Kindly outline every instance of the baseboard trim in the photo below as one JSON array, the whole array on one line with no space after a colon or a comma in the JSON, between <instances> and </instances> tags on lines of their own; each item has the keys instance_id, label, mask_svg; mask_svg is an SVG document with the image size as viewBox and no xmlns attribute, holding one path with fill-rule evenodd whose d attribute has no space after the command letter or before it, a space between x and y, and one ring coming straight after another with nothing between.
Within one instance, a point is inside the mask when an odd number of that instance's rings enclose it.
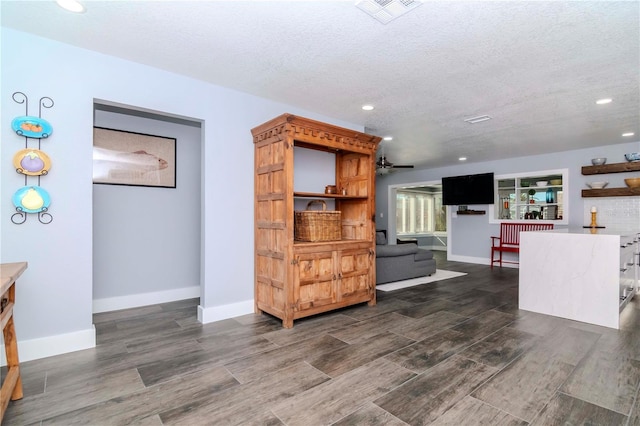
<instances>
[{"instance_id":1,"label":"baseboard trim","mask_svg":"<svg viewBox=\"0 0 640 426\"><path fill-rule=\"evenodd\" d=\"M481 258L477 257L465 256L454 255L449 253L446 260L461 262L479 264L489 265L489 259L487 258Z\"/></svg>"},{"instance_id":2,"label":"baseboard trim","mask_svg":"<svg viewBox=\"0 0 640 426\"><path fill-rule=\"evenodd\" d=\"M19 359L21 363L33 360L91 348L96 347L96 333L95 328L92 324L91 328L75 332L27 340L18 341L18 349ZM2 344L0 347L0 365L5 367L6 363L5 347Z\"/></svg>"},{"instance_id":3,"label":"baseboard trim","mask_svg":"<svg viewBox=\"0 0 640 426\"><path fill-rule=\"evenodd\" d=\"M131 295L107 298L97 299L93 299L93 313L98 313L138 307L187 299L200 297L200 286L194 286L155 292L135 294Z\"/></svg>"},{"instance_id":4,"label":"baseboard trim","mask_svg":"<svg viewBox=\"0 0 640 426\"><path fill-rule=\"evenodd\" d=\"M198 307L198 311L197 315L198 321L204 324L253 313L254 311L254 300L247 300L240 302L207 308L205 308L200 305Z\"/></svg>"},{"instance_id":5,"label":"baseboard trim","mask_svg":"<svg viewBox=\"0 0 640 426\"><path fill-rule=\"evenodd\" d=\"M510 268L519 269L519 264L509 263L504 263L504 259L502 267L505 268ZM500 266L497 262L496 264L495 262L494 267L500 267Z\"/></svg>"},{"instance_id":6,"label":"baseboard trim","mask_svg":"<svg viewBox=\"0 0 640 426\"><path fill-rule=\"evenodd\" d=\"M420 248L424 248L428 250L435 251L442 251L446 252L447 251L447 247L445 246L419 246Z\"/></svg>"},{"instance_id":7,"label":"baseboard trim","mask_svg":"<svg viewBox=\"0 0 640 426\"><path fill-rule=\"evenodd\" d=\"M461 262L469 263L486 265L490 265L490 258L482 258L466 256L460 256L448 254L447 260ZM503 263L503 267L515 268L519 268L519 264L507 263ZM498 266L497 262L494 266ZM510 260L512 259L507 259Z\"/></svg>"}]
</instances>

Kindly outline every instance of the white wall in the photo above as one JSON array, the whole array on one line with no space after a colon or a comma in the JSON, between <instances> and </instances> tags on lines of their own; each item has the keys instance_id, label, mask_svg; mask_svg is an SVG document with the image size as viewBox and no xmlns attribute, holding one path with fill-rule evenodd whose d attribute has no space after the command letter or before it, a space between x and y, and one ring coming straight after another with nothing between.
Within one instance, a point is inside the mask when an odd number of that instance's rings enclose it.
<instances>
[{"instance_id":1,"label":"white wall","mask_svg":"<svg viewBox=\"0 0 640 426\"><path fill-rule=\"evenodd\" d=\"M591 165L590 158L607 157L609 163L625 162L624 153L640 152L640 141L592 148L478 163L472 163L448 167L400 172L376 177L376 201L377 229L388 229L395 224L388 222L387 214L389 201L388 186L406 183L437 181L446 176L451 176L490 172L505 174L568 168L569 172L569 193L564 195L570 204L569 215L569 226L583 226L585 204L589 209L594 199L581 197L581 189L587 189L586 182L597 180L608 180L611 187L625 187L624 178L632 175L621 173L603 176L585 176L581 174L581 166ZM488 215L460 216L450 221L448 230L451 237L448 241L448 248L453 260L488 264L490 253L490 236L499 234L499 224L490 224ZM640 211L634 210L630 215L640 218ZM611 203L602 198L599 203ZM487 205L477 208L487 210ZM380 218L380 212L384 212L384 218ZM638 225L640 229L640 219L638 219Z\"/></svg>"},{"instance_id":2,"label":"white wall","mask_svg":"<svg viewBox=\"0 0 640 426\"><path fill-rule=\"evenodd\" d=\"M29 261L29 268L18 282L15 318L21 361L94 346L95 335L92 323L92 190L92 146L93 104L97 101L202 121L201 290L200 318L209 321L245 313L253 310L253 146L250 129L280 114L288 112L362 131L363 127L333 119L315 113L156 69L6 28L1 29L1 81L2 109L1 126L1 181L0 219L2 236L0 258L2 262ZM50 225L41 225L32 215L24 225L14 225L9 221L13 210L11 195L24 184L23 178L5 165L25 143L7 125L15 116L24 115L24 107L13 102L11 95L18 90L24 92L30 99L30 114L37 115L37 100L47 95L56 102L53 108L43 111L43 115L54 127L53 135L42 143L42 149L52 158L52 172L41 181L52 197L50 212L55 218ZM33 51L38 51L38 61L33 60Z\"/></svg>"},{"instance_id":3,"label":"white wall","mask_svg":"<svg viewBox=\"0 0 640 426\"><path fill-rule=\"evenodd\" d=\"M201 152L201 133L200 124L195 122L168 120L158 116L145 116L133 111L106 109L98 104L94 117L95 126L172 138L176 139L176 188L166 188L93 184L93 313L196 297L200 296Z\"/></svg>"}]
</instances>

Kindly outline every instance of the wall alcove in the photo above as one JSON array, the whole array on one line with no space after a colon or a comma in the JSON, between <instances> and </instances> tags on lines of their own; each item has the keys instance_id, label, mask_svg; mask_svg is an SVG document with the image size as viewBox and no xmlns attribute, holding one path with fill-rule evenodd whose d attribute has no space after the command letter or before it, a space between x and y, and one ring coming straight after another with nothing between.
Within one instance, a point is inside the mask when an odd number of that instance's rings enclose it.
<instances>
[{"instance_id":1,"label":"wall alcove","mask_svg":"<svg viewBox=\"0 0 640 426\"><path fill-rule=\"evenodd\" d=\"M105 104L94 103L94 126L176 139L176 188L170 188L101 184L93 184L93 312L97 313L177 300L200 297L201 221L201 180L202 129L199 122Z\"/></svg>"}]
</instances>

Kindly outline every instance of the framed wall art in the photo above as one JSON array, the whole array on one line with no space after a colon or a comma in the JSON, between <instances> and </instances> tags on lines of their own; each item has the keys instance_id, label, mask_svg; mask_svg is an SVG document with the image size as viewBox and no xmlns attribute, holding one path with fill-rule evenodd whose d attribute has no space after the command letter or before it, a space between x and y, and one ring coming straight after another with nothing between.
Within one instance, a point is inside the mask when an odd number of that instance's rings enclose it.
<instances>
[{"instance_id":1,"label":"framed wall art","mask_svg":"<svg viewBox=\"0 0 640 426\"><path fill-rule=\"evenodd\" d=\"M94 127L93 152L93 182L97 184L127 185L172 188L176 188L176 139L172 138L98 127Z\"/></svg>"}]
</instances>

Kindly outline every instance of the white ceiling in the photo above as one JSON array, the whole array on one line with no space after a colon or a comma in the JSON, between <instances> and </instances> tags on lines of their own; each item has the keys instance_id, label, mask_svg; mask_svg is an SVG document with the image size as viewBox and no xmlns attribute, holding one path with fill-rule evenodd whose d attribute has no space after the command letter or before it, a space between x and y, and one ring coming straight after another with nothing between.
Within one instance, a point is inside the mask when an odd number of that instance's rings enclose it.
<instances>
[{"instance_id":1,"label":"white ceiling","mask_svg":"<svg viewBox=\"0 0 640 426\"><path fill-rule=\"evenodd\" d=\"M456 164L461 155L474 162L636 141L640 140L640 1L429 1L388 24L381 24L356 7L353 1L85 1L87 12L79 15L62 10L52 1L1 1L2 25L309 109L325 115L365 126L368 132L382 136L392 135L395 141L386 143L385 154L394 163L429 167ZM462 120L486 113L493 120L471 125ZM609 105L596 105L595 100L606 97L614 99ZM370 113L360 110L365 102L376 106ZM621 138L622 132L636 132L632 138Z\"/></svg>"}]
</instances>

